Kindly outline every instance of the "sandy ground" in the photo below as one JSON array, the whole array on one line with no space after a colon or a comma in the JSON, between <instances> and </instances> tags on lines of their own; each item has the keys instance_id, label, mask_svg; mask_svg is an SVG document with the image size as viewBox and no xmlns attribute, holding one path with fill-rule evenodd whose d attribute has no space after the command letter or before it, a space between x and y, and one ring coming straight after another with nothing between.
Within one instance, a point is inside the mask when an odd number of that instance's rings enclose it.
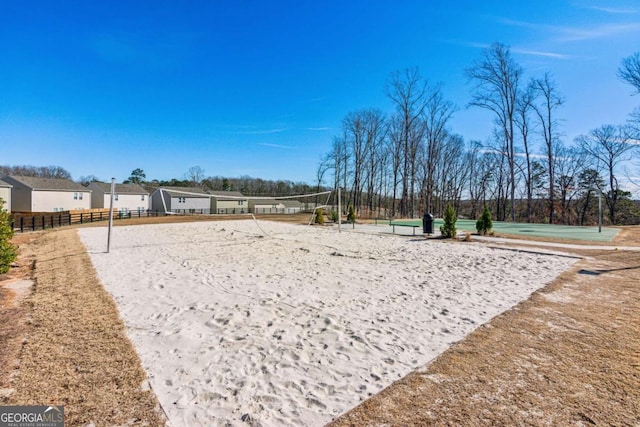
<instances>
[{"instance_id":1,"label":"sandy ground","mask_svg":"<svg viewBox=\"0 0 640 427\"><path fill-rule=\"evenodd\" d=\"M586 257L523 303L495 318L443 353L434 361L390 386L338 420L340 425L640 425L640 359L640 313L638 289L640 264L637 254L614 251L571 251ZM108 335L92 333L91 345L97 348L96 352L88 351L85 334L73 333L86 322L93 323L97 318L106 330L123 328L116 310L84 310L80 320L72 311L82 310L83 300L98 292L94 286L95 277L76 234L67 230L17 236L21 243L19 267L0 279L0 404L47 403L65 403L68 425L85 425L92 421L97 425L164 425L152 394L140 389L145 382L137 356L124 358L100 355L105 348L132 348L123 333ZM47 356L47 338L53 331L66 338L64 358L57 353ZM640 245L640 227L625 227L615 244ZM37 281L29 296L19 298L20 291L7 285L26 278ZM78 295L67 302L68 310L47 308L51 295ZM241 425L258 424L249 417ZM45 314L47 321L32 322ZM140 405L141 392L146 403ZM67 269L73 273L60 276Z\"/></svg>"},{"instance_id":2,"label":"sandy ground","mask_svg":"<svg viewBox=\"0 0 640 427\"><path fill-rule=\"evenodd\" d=\"M42 232L19 236L24 242L20 249L19 268L2 284L31 281L31 294L21 295L10 287L2 286L10 297L3 300L1 313L3 329L11 331L0 356L9 362L0 377L0 405L43 405L52 404L65 406L66 425L120 425L133 424L162 425L164 417L153 394L146 385L146 376L135 350L127 338L125 329L113 300L98 281L86 251L79 240L75 230L63 229L53 232ZM10 301L23 298L20 305L12 307Z\"/></svg>"},{"instance_id":3,"label":"sandy ground","mask_svg":"<svg viewBox=\"0 0 640 427\"><path fill-rule=\"evenodd\" d=\"M114 297L158 397L173 426L237 424L249 419L259 424L320 426L427 362L480 325L523 300L571 266L577 259L490 249L482 245L455 245L439 240L409 239L386 235L339 233L334 228L297 226L264 221L235 221L227 222L157 225L114 228L110 254L104 253L105 228L80 229L101 282Z\"/></svg>"},{"instance_id":4,"label":"sandy ground","mask_svg":"<svg viewBox=\"0 0 640 427\"><path fill-rule=\"evenodd\" d=\"M637 253L613 252L595 253L581 261L552 284L537 292L529 299L475 331L424 368L413 372L335 421L331 426L472 426L485 425L508 426L640 426L640 259Z\"/></svg>"}]
</instances>

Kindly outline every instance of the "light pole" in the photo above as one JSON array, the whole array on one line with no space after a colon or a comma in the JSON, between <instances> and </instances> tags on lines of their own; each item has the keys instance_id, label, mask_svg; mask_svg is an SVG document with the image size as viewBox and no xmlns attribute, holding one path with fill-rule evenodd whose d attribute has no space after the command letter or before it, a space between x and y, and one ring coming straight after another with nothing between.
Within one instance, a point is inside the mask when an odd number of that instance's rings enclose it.
<instances>
[{"instance_id":1,"label":"light pole","mask_svg":"<svg viewBox=\"0 0 640 427\"><path fill-rule=\"evenodd\" d=\"M597 191L598 197L598 232L601 233L602 229L602 191L598 188L590 188L589 191Z\"/></svg>"},{"instance_id":2,"label":"light pole","mask_svg":"<svg viewBox=\"0 0 640 427\"><path fill-rule=\"evenodd\" d=\"M601 233L602 227L602 199L601 197L602 193L598 188L598 196L599 200L598 207L598 232Z\"/></svg>"}]
</instances>

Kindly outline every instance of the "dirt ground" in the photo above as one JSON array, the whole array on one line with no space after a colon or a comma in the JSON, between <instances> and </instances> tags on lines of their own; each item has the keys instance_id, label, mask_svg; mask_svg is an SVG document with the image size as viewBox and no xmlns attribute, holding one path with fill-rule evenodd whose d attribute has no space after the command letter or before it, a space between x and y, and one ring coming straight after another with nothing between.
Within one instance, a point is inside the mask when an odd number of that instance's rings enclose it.
<instances>
[{"instance_id":1,"label":"dirt ground","mask_svg":"<svg viewBox=\"0 0 640 427\"><path fill-rule=\"evenodd\" d=\"M640 426L640 251L572 251L583 258L572 269L522 303L484 325L422 369L415 371L333 422L333 426L392 425L488 425L575 426L604 425ZM165 419L152 391L145 387L145 376L113 301L98 282L89 259L73 227L19 235L14 238L20 249L16 268L0 278L0 404L64 404L67 425L165 425ZM640 227L625 227L613 244L640 246ZM115 221L116 225L202 220L197 217L164 217ZM11 286L24 278L35 283L27 295ZM292 223L307 223L308 215L283 217Z\"/></svg>"},{"instance_id":2,"label":"dirt ground","mask_svg":"<svg viewBox=\"0 0 640 427\"><path fill-rule=\"evenodd\" d=\"M64 405L66 425L164 425L164 418L153 393L144 387L146 376L136 352L127 337L115 303L97 279L89 258L75 230L65 228L19 236L21 240L17 270L10 273L3 283L29 278L33 283L30 294L20 298L5 287L0 315L4 339L0 359L7 362L0 373L0 405Z\"/></svg>"}]
</instances>

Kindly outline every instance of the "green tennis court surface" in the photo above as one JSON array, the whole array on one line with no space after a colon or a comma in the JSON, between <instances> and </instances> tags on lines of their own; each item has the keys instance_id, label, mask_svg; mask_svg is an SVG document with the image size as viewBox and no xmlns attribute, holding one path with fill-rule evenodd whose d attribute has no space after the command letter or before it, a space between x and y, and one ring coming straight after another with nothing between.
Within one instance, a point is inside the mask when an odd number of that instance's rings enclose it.
<instances>
[{"instance_id":1,"label":"green tennis court surface","mask_svg":"<svg viewBox=\"0 0 640 427\"><path fill-rule=\"evenodd\" d=\"M499 222L493 221L493 230L499 234L506 234L543 237L581 240L607 242L611 241L617 234L620 229L612 228L603 228L600 234L597 227L566 226L562 225L536 224L520 223ZM475 224L476 220L471 220L457 219L456 226L459 231L476 232ZM389 225L416 225L422 227L422 219L417 220L406 220L392 221ZM434 231L437 231L443 223L443 219L436 219L434 222Z\"/></svg>"}]
</instances>

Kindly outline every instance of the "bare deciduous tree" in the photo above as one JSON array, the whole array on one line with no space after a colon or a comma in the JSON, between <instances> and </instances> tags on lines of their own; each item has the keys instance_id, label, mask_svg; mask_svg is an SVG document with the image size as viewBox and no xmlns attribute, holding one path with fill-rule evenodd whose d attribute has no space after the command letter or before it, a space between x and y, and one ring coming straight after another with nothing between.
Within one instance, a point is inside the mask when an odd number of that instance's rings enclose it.
<instances>
[{"instance_id":1,"label":"bare deciduous tree","mask_svg":"<svg viewBox=\"0 0 640 427\"><path fill-rule=\"evenodd\" d=\"M530 115L535 97L531 85L527 89L518 96L516 107L516 115L515 122L520 134L525 157L525 164L523 170L527 203L526 210L527 222L532 222L533 178L531 156L531 143L530 138L531 128Z\"/></svg>"},{"instance_id":2,"label":"bare deciduous tree","mask_svg":"<svg viewBox=\"0 0 640 427\"><path fill-rule=\"evenodd\" d=\"M618 70L618 74L619 78L633 86L638 94L640 94L640 52L637 52L632 55L622 60L622 62ZM640 107L634 110L630 115L629 123L633 132L633 138L640 139Z\"/></svg>"},{"instance_id":3,"label":"bare deciduous tree","mask_svg":"<svg viewBox=\"0 0 640 427\"><path fill-rule=\"evenodd\" d=\"M510 195L510 212L511 220L515 222L515 121L516 103L522 72L522 68L512 59L509 48L499 43L495 43L483 52L481 58L464 71L467 77L475 85L469 105L487 109L495 115L495 120L504 141L506 149L504 153L507 157L509 169L509 181L507 185Z\"/></svg>"},{"instance_id":4,"label":"bare deciduous tree","mask_svg":"<svg viewBox=\"0 0 640 427\"><path fill-rule=\"evenodd\" d=\"M562 223L569 225L575 222L578 218L578 214L577 209L573 209L572 204L573 199L581 192L579 181L581 174L588 165L587 157L587 153L579 147L568 147L562 144L558 144L554 147L555 187L560 203Z\"/></svg>"},{"instance_id":5,"label":"bare deciduous tree","mask_svg":"<svg viewBox=\"0 0 640 427\"><path fill-rule=\"evenodd\" d=\"M424 212L434 212L433 197L436 181L435 182L436 168L442 163L442 151L448 135L447 129L447 125L455 110L454 104L444 98L439 85L433 88L423 113L425 136L424 140L425 146L423 161L426 169L425 173L423 189L425 200Z\"/></svg>"},{"instance_id":6,"label":"bare deciduous tree","mask_svg":"<svg viewBox=\"0 0 640 427\"><path fill-rule=\"evenodd\" d=\"M401 169L403 164L404 148L403 127L402 118L397 113L391 117L388 128L389 130L388 135L387 152L389 155L390 161L388 166L390 167L391 191L391 195L392 199L391 204L391 217L395 217L397 213L397 204L398 188L400 184L402 173Z\"/></svg>"},{"instance_id":7,"label":"bare deciduous tree","mask_svg":"<svg viewBox=\"0 0 640 427\"><path fill-rule=\"evenodd\" d=\"M619 164L630 159L630 152L637 147L631 143L628 128L622 126L604 125L593 130L587 135L582 135L577 138L577 141L584 151L590 155L596 162L595 169L603 171L608 175L608 190L605 195L611 223L616 225L616 207L621 189L616 175Z\"/></svg>"},{"instance_id":8,"label":"bare deciduous tree","mask_svg":"<svg viewBox=\"0 0 640 427\"><path fill-rule=\"evenodd\" d=\"M618 70L618 77L633 86L638 93L640 93L640 52L637 52L632 55L628 57L623 59L621 64Z\"/></svg>"},{"instance_id":9,"label":"bare deciduous tree","mask_svg":"<svg viewBox=\"0 0 640 427\"><path fill-rule=\"evenodd\" d=\"M555 115L556 110L564 103L563 99L558 92L555 82L551 78L548 72L542 78L532 79L531 84L533 92L540 102L532 104L534 110L539 121L541 132L544 142L544 151L547 158L547 166L549 189L548 197L549 205L549 223L554 223L554 209L555 205L553 188L555 180L554 174L555 170L554 163L554 147L558 141L558 121Z\"/></svg>"},{"instance_id":10,"label":"bare deciduous tree","mask_svg":"<svg viewBox=\"0 0 640 427\"><path fill-rule=\"evenodd\" d=\"M202 182L205 177L204 170L199 166L193 166L188 169L185 175L186 179L190 181L192 186L197 187L201 186Z\"/></svg>"},{"instance_id":11,"label":"bare deciduous tree","mask_svg":"<svg viewBox=\"0 0 640 427\"><path fill-rule=\"evenodd\" d=\"M386 91L387 96L396 106L397 116L401 119L400 127L395 130L400 132L394 136L399 137L402 145L403 156L402 173L402 193L400 203L400 215L413 217L415 212L415 188L417 168L417 158L421 142L424 135L424 124L422 118L423 113L432 95L432 91L427 81L422 78L417 67L392 74L387 84Z\"/></svg>"},{"instance_id":12,"label":"bare deciduous tree","mask_svg":"<svg viewBox=\"0 0 640 427\"><path fill-rule=\"evenodd\" d=\"M9 175L24 176L45 178L64 179L71 179L71 174L63 168L59 166L38 166L22 165L20 166L0 166L0 176L5 175Z\"/></svg>"}]
</instances>

